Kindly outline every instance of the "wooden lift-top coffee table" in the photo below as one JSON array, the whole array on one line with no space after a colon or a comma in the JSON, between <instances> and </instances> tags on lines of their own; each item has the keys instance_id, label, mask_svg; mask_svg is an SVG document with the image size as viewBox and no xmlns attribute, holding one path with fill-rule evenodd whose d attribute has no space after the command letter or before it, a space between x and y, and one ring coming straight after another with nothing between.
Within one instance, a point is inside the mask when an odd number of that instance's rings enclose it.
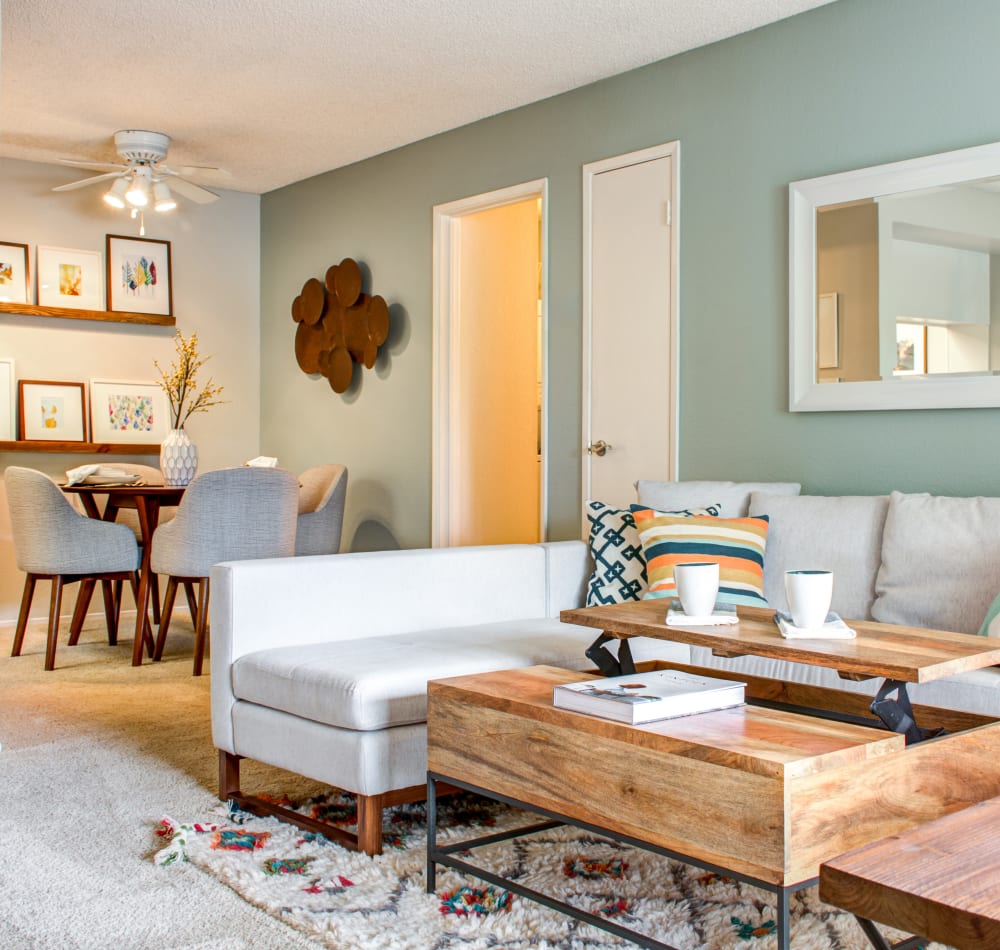
<instances>
[{"instance_id":1,"label":"wooden lift-top coffee table","mask_svg":"<svg viewBox=\"0 0 1000 950\"><path fill-rule=\"evenodd\" d=\"M870 696L743 675L749 704L738 708L632 726L553 707L552 686L586 678L579 673L545 666L432 681L428 686L428 886L433 890L435 864L451 865L648 947L672 950L667 945L478 868L458 853L523 831L438 847L433 813L437 783L446 782L534 811L548 821L566 822L760 885L776 894L778 947L789 948L789 901L793 892L816 883L820 864L853 849L1000 794L1000 723L994 717L907 704L921 734L913 739L885 727L869 710ZM907 684L1000 662L1000 642L983 638L875 624L857 624L857 641L785 641L771 621L771 611L740 610L741 623L730 627L666 628L666 603L646 602L622 607L564 611L562 620L594 626L619 637L648 636L709 646L729 654L759 654L831 667L852 678L885 677L890 684ZM659 661L654 666L732 679L733 673Z\"/></svg>"}]
</instances>

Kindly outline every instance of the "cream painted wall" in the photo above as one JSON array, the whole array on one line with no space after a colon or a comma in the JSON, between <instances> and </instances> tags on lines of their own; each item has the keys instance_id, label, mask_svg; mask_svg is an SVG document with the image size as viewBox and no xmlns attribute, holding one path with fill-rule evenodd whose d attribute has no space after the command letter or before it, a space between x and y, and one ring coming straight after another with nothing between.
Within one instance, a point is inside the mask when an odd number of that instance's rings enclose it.
<instances>
[{"instance_id":1,"label":"cream painted wall","mask_svg":"<svg viewBox=\"0 0 1000 950\"><path fill-rule=\"evenodd\" d=\"M538 270L540 257L538 200L534 198L462 217L458 345L452 445L456 453L452 476L451 544L531 543L540 540L540 468L538 458Z\"/></svg>"},{"instance_id":2,"label":"cream painted wall","mask_svg":"<svg viewBox=\"0 0 1000 950\"><path fill-rule=\"evenodd\" d=\"M259 196L223 191L221 200L203 207L182 200L177 211L167 215L147 214L147 237L170 240L174 312L180 332L198 334L201 354L212 356L206 368L225 389L227 404L192 418L186 426L199 447L200 471L238 465L259 453L260 385L259 285L260 281ZM31 317L0 314L0 356L13 357L18 378L87 381L91 378L151 381L157 379L153 359L166 366L173 358L173 328ZM35 249L40 244L104 251L106 233L136 236L139 228L124 212L108 208L100 199L100 186L54 195L50 188L79 178L79 173L63 167L0 159L0 240L29 244L33 274ZM0 626L15 621L24 578L15 565L6 497L0 483ZM18 464L57 474L91 459L86 455L0 453L0 468ZM36 593L33 617L47 614L48 586L42 585ZM156 456L116 456L118 460L158 465ZM63 612L73 609L74 592L64 600Z\"/></svg>"}]
</instances>

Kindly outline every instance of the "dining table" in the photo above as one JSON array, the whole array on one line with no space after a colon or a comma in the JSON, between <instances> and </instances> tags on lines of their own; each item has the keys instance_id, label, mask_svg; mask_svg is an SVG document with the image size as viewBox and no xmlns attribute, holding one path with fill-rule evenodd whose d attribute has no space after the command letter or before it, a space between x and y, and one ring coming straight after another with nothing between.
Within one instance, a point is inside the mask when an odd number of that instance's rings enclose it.
<instances>
[{"instance_id":1,"label":"dining table","mask_svg":"<svg viewBox=\"0 0 1000 950\"><path fill-rule=\"evenodd\" d=\"M78 496L87 515L92 518L107 521L116 521L120 509L132 509L136 511L140 529L141 553L138 590L136 597L137 616L132 661L133 666L141 666L143 643L150 631L148 612L153 573L151 567L152 538L158 524L161 508L179 505L186 487L149 484L139 480L134 483L96 483L84 481L79 483L60 485L63 492ZM107 500L102 511L98 504L98 496L106 496Z\"/></svg>"}]
</instances>

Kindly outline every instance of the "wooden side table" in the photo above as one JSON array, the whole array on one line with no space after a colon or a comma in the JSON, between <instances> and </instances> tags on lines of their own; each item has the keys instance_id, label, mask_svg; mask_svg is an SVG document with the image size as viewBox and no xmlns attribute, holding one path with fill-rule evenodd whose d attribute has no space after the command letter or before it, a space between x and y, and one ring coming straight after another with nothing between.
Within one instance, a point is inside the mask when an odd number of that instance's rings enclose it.
<instances>
[{"instance_id":1,"label":"wooden side table","mask_svg":"<svg viewBox=\"0 0 1000 950\"><path fill-rule=\"evenodd\" d=\"M860 848L821 864L819 894L823 901L854 913L876 950L919 946L931 939L964 950L979 950L1000 947L1000 849L996 846L1000 830L1000 798L993 798ZM874 927L874 921L920 936L893 945Z\"/></svg>"}]
</instances>

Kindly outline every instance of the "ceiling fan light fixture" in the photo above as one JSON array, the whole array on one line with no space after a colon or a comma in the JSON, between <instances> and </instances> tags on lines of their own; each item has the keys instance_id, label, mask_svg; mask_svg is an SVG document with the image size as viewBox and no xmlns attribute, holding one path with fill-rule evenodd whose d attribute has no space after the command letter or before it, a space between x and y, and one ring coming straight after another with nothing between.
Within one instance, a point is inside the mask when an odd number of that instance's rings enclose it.
<instances>
[{"instance_id":1,"label":"ceiling fan light fixture","mask_svg":"<svg viewBox=\"0 0 1000 950\"><path fill-rule=\"evenodd\" d=\"M124 196L129 183L126 178L118 178L107 192L103 196L104 201L111 206L117 209L121 209L125 207L125 201Z\"/></svg>"},{"instance_id":2,"label":"ceiling fan light fixture","mask_svg":"<svg viewBox=\"0 0 1000 950\"><path fill-rule=\"evenodd\" d=\"M125 195L126 200L134 207L144 207L148 204L149 196L149 170L140 168L135 170L129 188Z\"/></svg>"},{"instance_id":3,"label":"ceiling fan light fixture","mask_svg":"<svg viewBox=\"0 0 1000 950\"><path fill-rule=\"evenodd\" d=\"M154 207L157 212L164 212L172 210L176 208L176 202L166 182L160 181L154 183L153 191L154 195Z\"/></svg>"}]
</instances>

